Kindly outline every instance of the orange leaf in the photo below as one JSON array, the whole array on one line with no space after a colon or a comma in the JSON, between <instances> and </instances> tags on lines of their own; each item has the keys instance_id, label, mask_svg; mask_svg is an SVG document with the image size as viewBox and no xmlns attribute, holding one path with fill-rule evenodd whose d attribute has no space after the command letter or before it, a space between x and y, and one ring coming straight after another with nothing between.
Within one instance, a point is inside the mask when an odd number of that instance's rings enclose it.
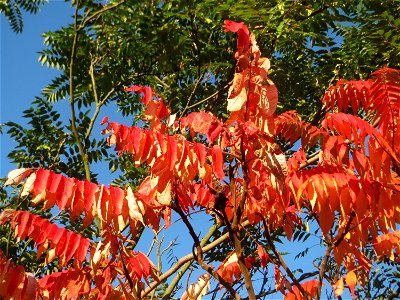
<instances>
[{"instance_id":1,"label":"orange leaf","mask_svg":"<svg viewBox=\"0 0 400 300\"><path fill-rule=\"evenodd\" d=\"M313 299L316 294L318 289L319 281L317 280L311 280L301 284L301 285L306 293L308 294L311 299ZM293 290L285 295L284 299L287 300L302 300L304 299L303 294L302 294L297 286L294 286Z\"/></svg>"},{"instance_id":2,"label":"orange leaf","mask_svg":"<svg viewBox=\"0 0 400 300\"><path fill-rule=\"evenodd\" d=\"M332 285L335 297L338 297L342 295L344 291L344 281L342 276L336 283Z\"/></svg>"},{"instance_id":3,"label":"orange leaf","mask_svg":"<svg viewBox=\"0 0 400 300\"><path fill-rule=\"evenodd\" d=\"M357 282L357 278L355 273L353 272L355 271L349 271L346 276L346 283L350 290L353 299L356 299L355 293L355 289Z\"/></svg>"},{"instance_id":4,"label":"orange leaf","mask_svg":"<svg viewBox=\"0 0 400 300\"><path fill-rule=\"evenodd\" d=\"M268 262L269 258L268 252L267 254L264 249L261 245L257 244L257 248L259 259L260 257L261 265L264 269L265 268Z\"/></svg>"}]
</instances>

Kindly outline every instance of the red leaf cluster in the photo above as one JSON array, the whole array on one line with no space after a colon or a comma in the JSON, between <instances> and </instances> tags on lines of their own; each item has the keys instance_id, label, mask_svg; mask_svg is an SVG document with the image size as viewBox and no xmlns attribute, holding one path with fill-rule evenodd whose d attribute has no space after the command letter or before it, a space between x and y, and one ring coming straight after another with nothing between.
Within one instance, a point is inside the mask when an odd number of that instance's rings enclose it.
<instances>
[{"instance_id":1,"label":"red leaf cluster","mask_svg":"<svg viewBox=\"0 0 400 300\"><path fill-rule=\"evenodd\" d=\"M319 282L316 280L311 280L301 284L302 287L307 294L312 299L316 296L318 288ZM285 294L284 300L301 300L305 299L305 298L297 286L294 286L292 290L288 293Z\"/></svg>"},{"instance_id":2,"label":"red leaf cluster","mask_svg":"<svg viewBox=\"0 0 400 300\"><path fill-rule=\"evenodd\" d=\"M336 85L327 91L322 102L333 110L335 106L342 112L348 112L348 106L352 108L353 114L356 114L361 108L366 115L374 114L374 118L373 123L377 122L381 133L391 146L392 150L396 150L400 149L400 132L399 128L400 124L400 70L388 68L383 68L374 72L369 80L349 81L347 82L343 80L339 81Z\"/></svg>"},{"instance_id":3,"label":"red leaf cluster","mask_svg":"<svg viewBox=\"0 0 400 300\"><path fill-rule=\"evenodd\" d=\"M209 148L200 143L187 141L183 135L166 135L156 131L142 129L138 127L129 127L116 123L112 122L108 124L107 131L112 133L108 138L109 144L115 144L115 148L119 153L128 152L132 154L132 159L138 164L147 163L150 167L150 175L143 181L138 190L137 195L142 201L148 205L155 207L160 207L168 205L171 201L171 195L179 185L184 186L187 191L194 192L193 181L197 176L202 180L203 184L211 184L213 178L224 179L225 174L223 168L224 163L222 149L217 144ZM201 132L208 131L210 141L216 137L215 131L208 130L215 124L215 119L210 124L209 129L201 128L195 123L190 124L192 129ZM194 204L184 201L186 204L183 209Z\"/></svg>"},{"instance_id":4,"label":"red leaf cluster","mask_svg":"<svg viewBox=\"0 0 400 300\"><path fill-rule=\"evenodd\" d=\"M77 266L81 265L85 258L90 244L90 240L81 236L81 235L60 227L37 215L24 211L5 210L0 216L0 223L4 223L5 219L11 219L11 225L15 230L15 235L21 239L25 239L26 237L30 237L38 248L37 253L38 258L43 252L49 249L46 258L46 263L51 262L55 257L59 257L59 263L60 267L65 266L70 259L74 256L75 260Z\"/></svg>"},{"instance_id":5,"label":"red leaf cluster","mask_svg":"<svg viewBox=\"0 0 400 300\"><path fill-rule=\"evenodd\" d=\"M15 266L13 262L7 259L0 249L0 297L3 299L13 299L30 300L35 297L38 285L37 281L33 274L25 272L25 269L21 266Z\"/></svg>"},{"instance_id":6,"label":"red leaf cluster","mask_svg":"<svg viewBox=\"0 0 400 300\"><path fill-rule=\"evenodd\" d=\"M316 145L318 141L326 135L324 131L313 125L302 120L300 116L294 111L288 111L278 115L275 119L275 134L287 141L292 145L297 141L301 139L302 147L308 149Z\"/></svg>"},{"instance_id":7,"label":"red leaf cluster","mask_svg":"<svg viewBox=\"0 0 400 300\"><path fill-rule=\"evenodd\" d=\"M36 205L43 202L43 209L47 209L52 208L56 203L60 210L67 209L70 211L70 216L73 221L77 219L81 214L85 214L83 221L85 227L92 223L95 217L99 217L103 224L104 229L112 223L115 230L120 230L124 227L126 222L130 221L132 231L135 232L138 224L143 222L143 216L150 209L142 203L131 193L118 187L99 185L85 180L81 181L73 178L69 178L51 171L42 169L39 169L31 175L32 180L28 179L31 185L26 191L32 194L32 203Z\"/></svg>"},{"instance_id":8,"label":"red leaf cluster","mask_svg":"<svg viewBox=\"0 0 400 300\"><path fill-rule=\"evenodd\" d=\"M278 92L276 87L272 81L268 78L268 71L270 67L270 63L267 58L262 57L254 35L249 33L248 28L242 23L237 23L227 20L225 24L226 31L237 32L238 36L238 48L235 56L237 63L233 83L228 92L228 105L227 109L232 112L230 117L231 121L252 121L261 131L273 134L274 130L274 121L273 117L278 101Z\"/></svg>"},{"instance_id":9,"label":"red leaf cluster","mask_svg":"<svg viewBox=\"0 0 400 300\"><path fill-rule=\"evenodd\" d=\"M218 275L223 278L226 282L233 283L235 277L236 280L240 280L241 276L241 272L240 267L238 262L238 258L235 252L232 252L224 261L218 268L217 271ZM255 258L250 256L251 257L246 257L244 260L247 268L251 268L252 264L253 263L254 263Z\"/></svg>"},{"instance_id":10,"label":"red leaf cluster","mask_svg":"<svg viewBox=\"0 0 400 300\"><path fill-rule=\"evenodd\" d=\"M78 268L85 260L90 241L75 233L59 227L36 215L21 211L5 210L0 217L0 225L9 220L19 238L31 237L35 241L39 255L47 251L47 263L58 256L61 268L74 257L75 267L46 276L37 282L35 278L0 255L0 296L13 295L24 298L28 291L39 291L43 298L76 298L90 294L102 299L139 298L149 276L157 281L156 268L144 254L126 248L127 239L121 232L129 222L133 236L139 224L159 229L161 216L169 227L172 208L187 213L197 205L207 208L208 212L218 214L217 220L227 223L233 220L235 231L245 219L253 225L263 220L272 229L282 228L290 240L294 227L301 223L298 213L308 214L318 222L324 236L333 247L332 253L338 266L347 268L346 282L354 298L357 281L361 283L372 264L364 251L371 242L378 258L388 257L394 261L398 261L400 234L396 230L400 221L400 71L386 68L374 72L368 81L340 81L323 96L324 109L332 111L325 114L319 127L303 121L296 112L291 111L275 116L278 99L278 90L268 76L270 61L262 56L255 38L244 24L226 20L224 24L226 32L235 32L238 36L235 75L227 96L229 119L224 123L210 113L193 112L177 121L151 87L133 86L126 90L143 95L141 101L144 105L144 119L150 124L146 128L126 126L104 119L102 124L108 124L103 133L110 133L107 139L119 154L129 152L136 165L146 164L150 170L149 175L140 185L136 191L82 181L46 170L21 169L10 172L7 184L19 184L28 176L21 196L32 194L32 205L43 203L43 209L49 209L57 205L60 210L68 210L73 222L84 214L83 225L88 226L97 217L101 223L103 240L92 246L88 267ZM232 252L217 270L218 275L230 284L241 275L236 252ZM275 264L276 288L285 294L285 299L302 299L300 288L292 286ZM276 136L292 145L301 139L302 147L286 161L286 155L275 141ZM302 288L313 298L320 282L312 280L302 284ZM269 257L261 245L257 245L257 251L262 267L266 267ZM201 293L209 279L205 278L185 294ZM343 290L343 278L333 285L336 295L340 295ZM318 155L307 159L306 151L318 147ZM255 257L246 257L246 267L251 268ZM117 280L121 281L117 287L111 284Z\"/></svg>"},{"instance_id":11,"label":"red leaf cluster","mask_svg":"<svg viewBox=\"0 0 400 300\"><path fill-rule=\"evenodd\" d=\"M63 272L55 272L42 278L38 280L38 284L39 288L40 298L45 300L62 299L77 299L81 296L88 296L91 289L90 282L90 273L87 268L81 269L77 269L71 268L61 271Z\"/></svg>"},{"instance_id":12,"label":"red leaf cluster","mask_svg":"<svg viewBox=\"0 0 400 300\"><path fill-rule=\"evenodd\" d=\"M385 234L375 237L373 241L372 240L372 244L378 257L381 258L384 256L395 262L399 262L400 260L400 230L396 231Z\"/></svg>"}]
</instances>

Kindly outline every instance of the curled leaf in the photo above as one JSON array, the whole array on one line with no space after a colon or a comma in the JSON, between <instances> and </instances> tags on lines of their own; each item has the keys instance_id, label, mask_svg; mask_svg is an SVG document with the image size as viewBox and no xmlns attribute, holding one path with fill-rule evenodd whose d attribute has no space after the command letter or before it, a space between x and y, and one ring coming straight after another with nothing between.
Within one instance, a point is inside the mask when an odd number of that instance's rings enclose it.
<instances>
[{"instance_id":1,"label":"curled leaf","mask_svg":"<svg viewBox=\"0 0 400 300\"><path fill-rule=\"evenodd\" d=\"M203 295L207 294L208 291L210 287L210 275L206 273L206 274L201 275L198 279L197 283L193 284L192 284L186 289L184 293L181 297L181 300L201 300Z\"/></svg>"},{"instance_id":2,"label":"curled leaf","mask_svg":"<svg viewBox=\"0 0 400 300\"><path fill-rule=\"evenodd\" d=\"M20 169L16 169L8 173L7 179L5 183L4 182L4 186L11 185L16 185L20 183L27 177L31 174L32 170L31 168L18 168Z\"/></svg>"}]
</instances>

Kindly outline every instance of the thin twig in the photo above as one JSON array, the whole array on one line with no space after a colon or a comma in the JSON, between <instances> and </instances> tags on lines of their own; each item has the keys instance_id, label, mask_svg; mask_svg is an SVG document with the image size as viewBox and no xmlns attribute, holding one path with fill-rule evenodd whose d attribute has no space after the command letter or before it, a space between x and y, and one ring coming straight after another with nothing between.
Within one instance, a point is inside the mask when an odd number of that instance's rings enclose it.
<instances>
[{"instance_id":1,"label":"thin twig","mask_svg":"<svg viewBox=\"0 0 400 300\"><path fill-rule=\"evenodd\" d=\"M326 269L327 263L332 251L334 246L331 243L327 248L323 259L319 267L319 275L317 291L317 299L320 299L321 295L323 280Z\"/></svg>"},{"instance_id":2,"label":"thin twig","mask_svg":"<svg viewBox=\"0 0 400 300\"><path fill-rule=\"evenodd\" d=\"M121 0L121 1L117 3L112 5L108 5L104 6L101 10L99 10L89 17L84 20L83 21L80 25L79 30L83 29L88 23L90 23L96 19L103 13L107 11L115 8L128 1L126 0Z\"/></svg>"},{"instance_id":3,"label":"thin twig","mask_svg":"<svg viewBox=\"0 0 400 300\"><path fill-rule=\"evenodd\" d=\"M204 262L203 255L203 250L200 244L199 239L187 217L179 206L173 206L172 209L180 215L190 234L193 240L196 251L193 251L194 258L200 266L212 276L229 291L234 298L238 300L240 299L240 295L236 293L231 284L228 282L215 271L212 265L209 265Z\"/></svg>"},{"instance_id":4,"label":"thin twig","mask_svg":"<svg viewBox=\"0 0 400 300\"><path fill-rule=\"evenodd\" d=\"M180 114L180 118L182 117L188 108L189 106L189 104L193 98L198 87L204 76L205 72L202 72L199 76L195 83L195 85L186 103L186 105L185 107Z\"/></svg>"},{"instance_id":5,"label":"thin twig","mask_svg":"<svg viewBox=\"0 0 400 300\"><path fill-rule=\"evenodd\" d=\"M223 87L212 94L204 99L201 100L197 102L192 105L189 106L185 109L190 109L199 105L209 100L217 95L224 89L228 86L229 86L231 82L230 81L227 85L223 86Z\"/></svg>"},{"instance_id":6,"label":"thin twig","mask_svg":"<svg viewBox=\"0 0 400 300\"><path fill-rule=\"evenodd\" d=\"M163 299L169 299L172 292L182 277L191 265L193 261L187 261L177 273L175 277L173 279L168 285L168 287L165 291L163 295ZM219 224L214 224L209 230L208 232L203 238L200 242L201 247L204 247L209 240L213 235L218 228L219 228ZM203 254L204 252L204 248L203 249Z\"/></svg>"},{"instance_id":7,"label":"thin twig","mask_svg":"<svg viewBox=\"0 0 400 300\"><path fill-rule=\"evenodd\" d=\"M279 263L291 279L293 283L299 290L304 297L306 299L310 299L309 295L304 289L294 275L290 269L285 262L283 258L276 248L274 242L273 242L269 232L268 226L264 217L263 218L260 214L260 218L261 216L264 228L264 234L271 249L275 255L279 262Z\"/></svg>"},{"instance_id":8,"label":"thin twig","mask_svg":"<svg viewBox=\"0 0 400 300\"><path fill-rule=\"evenodd\" d=\"M162 282L169 278L169 277L173 275L186 263L194 260L195 258L193 253L190 253L180 258L170 269L165 272L160 276L159 277L159 281L152 282L142 293L141 296L143 298L147 295L153 290ZM230 234L226 233L225 234L221 236L217 239L203 247L202 246L202 250L203 254L208 252L212 250L222 243L223 242L229 239L229 235ZM247 220L240 225L243 227L248 226L249 222Z\"/></svg>"}]
</instances>

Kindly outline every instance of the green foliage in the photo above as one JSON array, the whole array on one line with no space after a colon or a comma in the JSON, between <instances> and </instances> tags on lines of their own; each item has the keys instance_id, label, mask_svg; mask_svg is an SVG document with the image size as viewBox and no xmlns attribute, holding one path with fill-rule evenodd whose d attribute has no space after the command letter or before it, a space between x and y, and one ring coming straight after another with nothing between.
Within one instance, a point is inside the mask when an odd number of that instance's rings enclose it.
<instances>
[{"instance_id":1,"label":"green foliage","mask_svg":"<svg viewBox=\"0 0 400 300\"><path fill-rule=\"evenodd\" d=\"M13 31L20 34L23 30L23 25L22 10L34 14L40 10L40 6L47 2L47 0L0 0L0 13L4 14L4 15L8 20Z\"/></svg>"}]
</instances>

